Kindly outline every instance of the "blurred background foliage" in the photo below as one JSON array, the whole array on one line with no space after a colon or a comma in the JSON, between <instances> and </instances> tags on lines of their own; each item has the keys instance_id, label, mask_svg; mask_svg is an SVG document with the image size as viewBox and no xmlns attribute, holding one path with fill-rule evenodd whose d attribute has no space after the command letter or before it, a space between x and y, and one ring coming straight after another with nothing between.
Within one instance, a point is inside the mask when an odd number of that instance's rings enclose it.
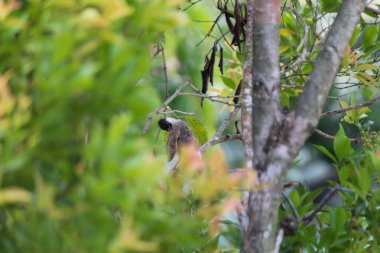
<instances>
[{"instance_id":1,"label":"blurred background foliage","mask_svg":"<svg viewBox=\"0 0 380 253\"><path fill-rule=\"evenodd\" d=\"M22 0L0 1L0 252L239 252L241 235L234 211L241 193L235 189L251 187L238 178L229 176L228 171L243 166L243 152L239 141L225 143L207 153L205 161L185 160L182 171L174 178L165 174L163 169L166 161L165 134L157 136L156 117L145 135L141 133L148 117L166 98L165 82L170 96L180 86L189 81L200 90L202 81L200 73L205 57L218 39L218 46L224 49L224 74L215 66L215 86L209 88L209 94L217 96L233 96L241 79L243 54L229 45L230 37L221 35L229 29L223 19L213 32L209 33L218 12L214 1L202 1L193 5L190 1L168 0L107 0ZM380 194L377 188L380 176L378 136L374 131L379 130L378 107L373 105L322 120L318 128L332 135L334 139L325 139L316 135L311 138L292 165L286 180L302 182L287 191L300 216L312 211L322 190L321 182L334 188L337 182L346 189L334 203L340 208L328 208L318 215L316 223L300 226L296 236L284 238L282 252L293 252L299 249L308 252L343 252L349 247L353 252L378 251ZM287 70L283 73L281 103L291 109L302 90L324 36L341 2L337 0L305 1L283 1L284 7L280 32L281 68ZM346 51L341 68L325 109L342 108L370 99L378 93L379 77L379 19L367 12L362 18ZM199 97L181 96L170 104L170 108L195 114L184 118L198 130L201 144L210 137L233 107L205 99L202 109ZM296 69L286 69L306 47L311 51ZM364 144L350 144L347 134L352 138L363 136ZM280 212L280 218L293 213L285 203ZM305 42L305 24L311 28ZM237 133L234 123L226 132ZM162 45L166 60L163 66ZM254 175L244 176L249 181ZM165 78L164 67L169 78Z\"/></svg>"},{"instance_id":2,"label":"blurred background foliage","mask_svg":"<svg viewBox=\"0 0 380 253\"><path fill-rule=\"evenodd\" d=\"M190 252L209 243L208 223L218 212L199 212L193 207L195 202L217 209L219 195L222 191L216 179L214 190L208 190L209 197L203 204L202 197L181 192L182 183L174 184L172 176L167 177L163 171L165 156L164 144L156 149L158 157L154 156L156 125L144 137L141 132L148 114L160 104L163 83L160 70L155 76L157 63L154 45L165 40L169 62L176 54L181 62L176 68L170 67L170 88L177 86L186 79L198 81L198 57L192 53L202 54L193 49L188 37L199 36L200 32L183 26L190 21L185 13L178 11L179 1L155 0L151 1L95 0L78 1L64 0L0 1L0 189L0 252ZM204 109L211 119L204 124L212 125L212 109ZM223 159L219 153L217 160L223 166Z\"/></svg>"}]
</instances>

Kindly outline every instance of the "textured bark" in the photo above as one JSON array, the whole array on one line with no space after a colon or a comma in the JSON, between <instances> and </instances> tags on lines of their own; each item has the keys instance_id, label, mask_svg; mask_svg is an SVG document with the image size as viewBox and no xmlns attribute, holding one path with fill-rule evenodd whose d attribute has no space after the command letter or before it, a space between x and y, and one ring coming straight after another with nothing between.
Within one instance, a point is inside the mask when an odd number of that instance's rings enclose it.
<instances>
[{"instance_id":1,"label":"textured bark","mask_svg":"<svg viewBox=\"0 0 380 253\"><path fill-rule=\"evenodd\" d=\"M248 170L253 168L253 159L254 155L253 150L252 121L252 75L253 53L253 0L247 0L247 16L246 31L244 53L243 76L241 106L241 117L242 139L244 150L246 162L245 166ZM242 200L242 209L238 211L238 215L241 231L243 237L245 235L249 225L249 219L247 213L249 196L249 192L244 192Z\"/></svg>"},{"instance_id":2,"label":"textured bark","mask_svg":"<svg viewBox=\"0 0 380 253\"><path fill-rule=\"evenodd\" d=\"M241 253L265 253L272 252L275 248L275 239L278 226L277 215L282 184L288 165L294 158L317 124L329 90L336 75L345 48L351 36L355 26L364 8L365 0L347 0L343 1L341 8L328 34L324 47L319 53L304 91L300 98L296 109L283 115L279 100L280 89L279 80L279 30L280 0L254 0L248 2L248 9L253 8L252 79L252 105L253 117L252 121L253 151L252 166L258 173L255 189L250 192L247 207L247 213L249 220L249 224L244 235L241 249ZM249 83L251 78L244 67L244 74L249 76L244 78ZM246 124L242 122L243 132ZM245 49L249 53L251 49Z\"/></svg>"},{"instance_id":3,"label":"textured bark","mask_svg":"<svg viewBox=\"0 0 380 253\"><path fill-rule=\"evenodd\" d=\"M311 73L305 88L299 100L296 110L288 115L288 120L292 126L289 135L289 153L293 156L297 153L303 144L317 125L322 113L323 107L327 98L328 93L335 78L346 47L351 37L356 25L365 6L365 0L345 0L342 5L334 22L328 34L322 50L320 51L314 64L312 73Z\"/></svg>"},{"instance_id":4,"label":"textured bark","mask_svg":"<svg viewBox=\"0 0 380 253\"><path fill-rule=\"evenodd\" d=\"M242 96L241 103L241 114L242 138L244 147L246 162L246 168L253 168L253 147L252 124L252 80L253 48L253 0L247 0L247 16L246 33L244 57L243 76Z\"/></svg>"},{"instance_id":5,"label":"textured bark","mask_svg":"<svg viewBox=\"0 0 380 253\"><path fill-rule=\"evenodd\" d=\"M340 10L329 32L322 50L319 54L313 67L313 69L303 93L300 97L296 113L298 117L306 122L308 130L307 132L310 133L311 129L317 125L320 116L332 83L336 76L336 74L346 47L363 10L365 6L365 0L345 0L342 5Z\"/></svg>"},{"instance_id":6,"label":"textured bark","mask_svg":"<svg viewBox=\"0 0 380 253\"><path fill-rule=\"evenodd\" d=\"M273 137L273 132L281 124L281 112L279 100L280 87L279 82L280 75L279 70L279 42L280 10L280 0L253 0L253 27L252 31L253 39L252 48L253 52L252 75L252 110L254 113L252 121L253 147L253 152L254 156L252 161L253 167L260 172L257 184L258 188L249 194L247 215L249 219L249 224L246 232L244 236L241 251L242 253L263 252L271 252L274 248L279 194L280 188L276 178L275 181L268 180L263 173L271 161L267 160L268 154L272 151L269 145L276 141Z\"/></svg>"}]
</instances>

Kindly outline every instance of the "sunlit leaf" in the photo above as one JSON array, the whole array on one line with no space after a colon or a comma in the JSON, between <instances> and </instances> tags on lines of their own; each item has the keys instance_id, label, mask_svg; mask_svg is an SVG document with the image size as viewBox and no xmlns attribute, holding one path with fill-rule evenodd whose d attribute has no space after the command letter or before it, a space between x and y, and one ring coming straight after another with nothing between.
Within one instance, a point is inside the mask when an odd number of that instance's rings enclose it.
<instances>
[{"instance_id":1,"label":"sunlit leaf","mask_svg":"<svg viewBox=\"0 0 380 253\"><path fill-rule=\"evenodd\" d=\"M334 139L333 145L335 154L339 161L343 161L342 160L344 157L352 152L351 144L349 139L346 135L342 126L341 125Z\"/></svg>"},{"instance_id":2,"label":"sunlit leaf","mask_svg":"<svg viewBox=\"0 0 380 253\"><path fill-rule=\"evenodd\" d=\"M316 148L332 160L333 162L338 163L338 162L335 156L331 153L323 146L317 145L312 145Z\"/></svg>"},{"instance_id":3,"label":"sunlit leaf","mask_svg":"<svg viewBox=\"0 0 380 253\"><path fill-rule=\"evenodd\" d=\"M13 188L6 188L0 189L0 206L9 204L20 203L30 203L31 201L32 194L28 191L24 189L15 187Z\"/></svg>"}]
</instances>

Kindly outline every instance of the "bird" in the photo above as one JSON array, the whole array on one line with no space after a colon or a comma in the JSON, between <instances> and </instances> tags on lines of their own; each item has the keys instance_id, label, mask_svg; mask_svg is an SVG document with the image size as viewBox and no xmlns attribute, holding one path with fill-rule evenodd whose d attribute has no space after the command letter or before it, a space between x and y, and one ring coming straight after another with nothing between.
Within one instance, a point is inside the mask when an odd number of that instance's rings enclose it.
<instances>
[{"instance_id":1,"label":"bird","mask_svg":"<svg viewBox=\"0 0 380 253\"><path fill-rule=\"evenodd\" d=\"M161 118L158 122L158 126L163 130L168 132L167 148L168 154L168 161L172 170L176 169L180 159L179 154L181 147L188 145L193 145L198 147L198 141L188 124L184 121L179 119L171 118L165 117L167 118ZM199 148L197 151L200 157L200 154Z\"/></svg>"}]
</instances>

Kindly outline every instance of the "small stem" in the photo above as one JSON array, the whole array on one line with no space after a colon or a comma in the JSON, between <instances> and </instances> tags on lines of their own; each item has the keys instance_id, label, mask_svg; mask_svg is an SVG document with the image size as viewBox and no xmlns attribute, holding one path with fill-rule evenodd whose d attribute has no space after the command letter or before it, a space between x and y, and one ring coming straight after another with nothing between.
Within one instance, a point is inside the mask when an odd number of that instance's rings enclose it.
<instances>
[{"instance_id":1,"label":"small stem","mask_svg":"<svg viewBox=\"0 0 380 253\"><path fill-rule=\"evenodd\" d=\"M285 192L282 192L282 195L284 199L285 199L292 211L294 216L297 220L298 222L300 219L300 217L294 205L290 199L286 194Z\"/></svg>"},{"instance_id":2,"label":"small stem","mask_svg":"<svg viewBox=\"0 0 380 253\"><path fill-rule=\"evenodd\" d=\"M301 218L302 221L304 221L305 225L309 224L317 213L321 210L332 197L338 192L339 188L339 186L337 186L333 188L330 188L330 190L324 197L314 210L311 211Z\"/></svg>"}]
</instances>

